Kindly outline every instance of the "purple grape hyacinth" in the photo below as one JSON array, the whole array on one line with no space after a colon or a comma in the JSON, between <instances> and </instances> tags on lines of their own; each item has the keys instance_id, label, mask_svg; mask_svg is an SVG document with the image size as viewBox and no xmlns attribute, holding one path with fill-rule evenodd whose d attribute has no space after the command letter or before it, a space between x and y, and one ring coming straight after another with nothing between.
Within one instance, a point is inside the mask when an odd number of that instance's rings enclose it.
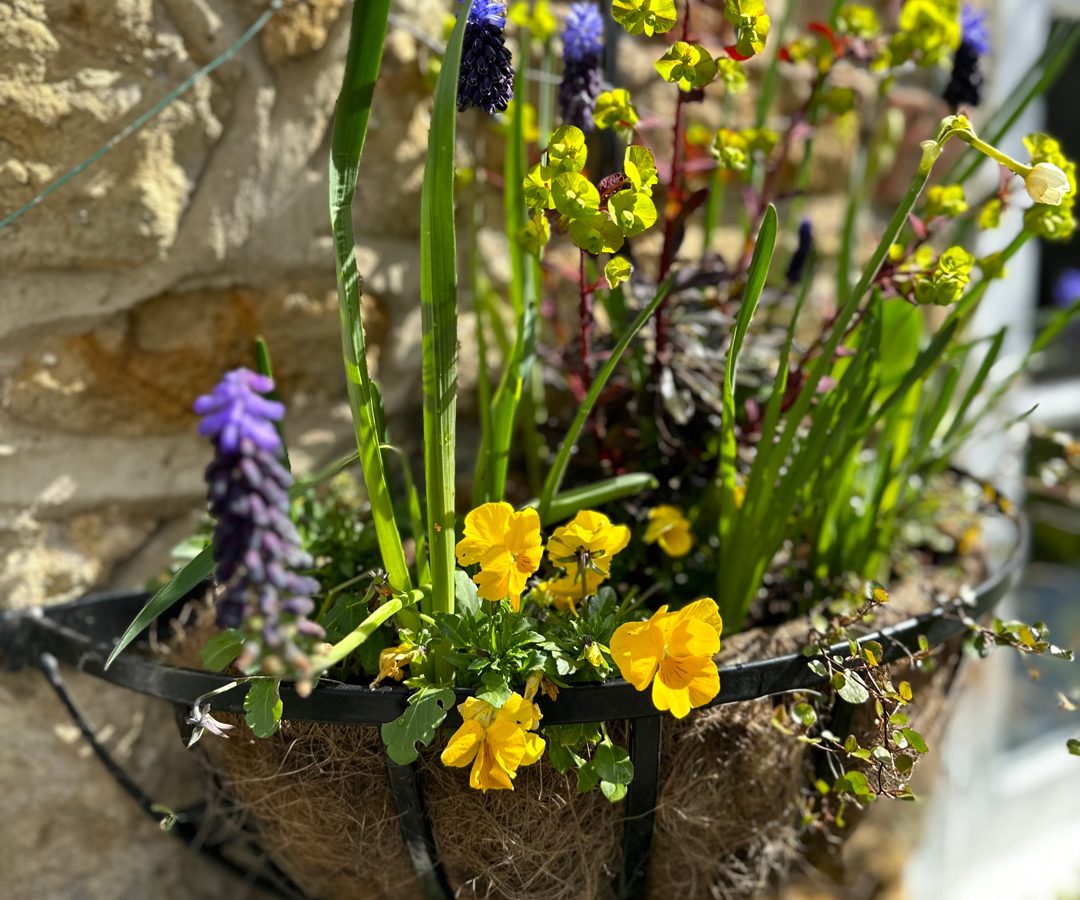
<instances>
[{"instance_id":1,"label":"purple grape hyacinth","mask_svg":"<svg viewBox=\"0 0 1080 900\"><path fill-rule=\"evenodd\" d=\"M324 635L322 628L307 618L315 610L311 595L319 589L318 582L293 570L311 568L312 558L302 550L299 534L289 516L289 489L293 478L281 461L284 446L274 424L284 417L285 406L262 395L274 389L272 379L241 367L226 374L210 393L197 398L192 409L201 417L199 433L211 439L217 451L206 471L209 509L215 520L213 540L218 582L223 590L217 602L217 621L221 628L241 628L247 639L237 666L246 672L305 677L311 673L310 650Z\"/></svg>"},{"instance_id":2,"label":"purple grape hyacinth","mask_svg":"<svg viewBox=\"0 0 1080 900\"><path fill-rule=\"evenodd\" d=\"M963 106L974 107L980 103L984 78L980 66L980 58L990 52L990 35L985 21L986 13L965 3L961 13L961 42L955 53L950 80L942 96L954 111Z\"/></svg>"},{"instance_id":3,"label":"purple grape hyacinth","mask_svg":"<svg viewBox=\"0 0 1080 900\"><path fill-rule=\"evenodd\" d=\"M558 94L560 113L564 124L573 125L587 132L595 128L592 112L602 89L603 20L598 6L591 2L577 2L570 7L562 36L563 43L564 71Z\"/></svg>"},{"instance_id":4,"label":"purple grape hyacinth","mask_svg":"<svg viewBox=\"0 0 1080 900\"><path fill-rule=\"evenodd\" d=\"M458 81L457 106L460 112L471 106L481 109L491 115L505 110L513 96L514 71L511 53L505 45L503 31L506 20L506 6L499 0L472 0L463 36L462 55Z\"/></svg>"}]
</instances>

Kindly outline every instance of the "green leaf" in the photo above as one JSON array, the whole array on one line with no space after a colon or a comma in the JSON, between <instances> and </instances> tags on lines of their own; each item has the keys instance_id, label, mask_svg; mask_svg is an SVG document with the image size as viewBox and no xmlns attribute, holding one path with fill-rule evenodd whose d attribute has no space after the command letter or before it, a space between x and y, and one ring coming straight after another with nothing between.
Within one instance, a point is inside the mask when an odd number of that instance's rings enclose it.
<instances>
[{"instance_id":1,"label":"green leaf","mask_svg":"<svg viewBox=\"0 0 1080 900\"><path fill-rule=\"evenodd\" d=\"M1080 739L1067 739L1066 745L1069 753L1073 755L1080 756Z\"/></svg>"},{"instance_id":2,"label":"green leaf","mask_svg":"<svg viewBox=\"0 0 1080 900\"><path fill-rule=\"evenodd\" d=\"M650 473L629 473L569 490L561 493L554 497L547 512L547 517L541 520L544 526L563 521L572 517L581 509L593 509L615 501L657 488L660 482ZM527 503L528 507L537 508L540 502L537 498Z\"/></svg>"},{"instance_id":3,"label":"green leaf","mask_svg":"<svg viewBox=\"0 0 1080 900\"><path fill-rule=\"evenodd\" d=\"M600 780L598 775L591 761L578 767L577 774L577 789L579 793L585 793L593 789Z\"/></svg>"},{"instance_id":4,"label":"green leaf","mask_svg":"<svg viewBox=\"0 0 1080 900\"><path fill-rule=\"evenodd\" d=\"M512 692L505 676L496 671L488 670L481 676L481 683L484 690L476 694L477 698L497 708L501 708L504 703L508 700Z\"/></svg>"},{"instance_id":5,"label":"green leaf","mask_svg":"<svg viewBox=\"0 0 1080 900\"><path fill-rule=\"evenodd\" d=\"M393 588L408 590L412 585L383 465L378 424L384 417L369 374L366 357L366 339L360 312L361 280L357 270L352 217L352 205L388 21L390 0L371 0L353 5L352 26L343 79L334 120L330 159L329 187L331 227L333 233L346 380L357 445L380 551Z\"/></svg>"},{"instance_id":6,"label":"green leaf","mask_svg":"<svg viewBox=\"0 0 1080 900\"><path fill-rule=\"evenodd\" d=\"M646 193L632 190L623 190L611 197L608 203L608 211L619 230L627 237L639 235L657 222L657 212L652 200Z\"/></svg>"},{"instance_id":7,"label":"green leaf","mask_svg":"<svg viewBox=\"0 0 1080 900\"><path fill-rule=\"evenodd\" d=\"M633 267L629 260L622 256L614 256L606 263L604 271L604 277L608 284L609 288L613 289L623 282L629 279L633 271Z\"/></svg>"},{"instance_id":8,"label":"green leaf","mask_svg":"<svg viewBox=\"0 0 1080 900\"><path fill-rule=\"evenodd\" d=\"M726 358L722 395L722 415L720 435L720 455L717 476L720 488L720 512L718 526L720 548L718 568L722 570L731 556L733 538L737 530L736 522L741 521L741 512L735 501L736 479L736 451L735 424L736 412L734 391L739 355L766 281L774 250L777 230L777 217L775 208L770 204L766 210L755 244L740 308L736 320ZM728 598L722 610L723 618L741 621L741 611L732 607L733 603L741 604L741 598L728 595L722 589L717 597Z\"/></svg>"},{"instance_id":9,"label":"green leaf","mask_svg":"<svg viewBox=\"0 0 1080 900\"><path fill-rule=\"evenodd\" d=\"M901 729L901 732L907 740L910 746L919 753L923 754L927 753L929 749L924 739L921 734L913 729L906 727Z\"/></svg>"},{"instance_id":10,"label":"green leaf","mask_svg":"<svg viewBox=\"0 0 1080 900\"><path fill-rule=\"evenodd\" d=\"M413 762L418 754L416 743L425 746L430 743L456 699L453 689L426 685L410 696L407 709L399 718L382 725L380 732L390 758L398 764L405 765Z\"/></svg>"},{"instance_id":11,"label":"green leaf","mask_svg":"<svg viewBox=\"0 0 1080 900\"><path fill-rule=\"evenodd\" d=\"M480 608L477 586L464 570L456 569L454 573L455 595L455 610L461 613L473 614Z\"/></svg>"},{"instance_id":12,"label":"green leaf","mask_svg":"<svg viewBox=\"0 0 1080 900\"><path fill-rule=\"evenodd\" d=\"M280 678L258 678L253 680L244 700L245 721L257 738L268 738L278 730L283 710L283 705L279 695Z\"/></svg>"},{"instance_id":13,"label":"green leaf","mask_svg":"<svg viewBox=\"0 0 1080 900\"><path fill-rule=\"evenodd\" d=\"M843 679L843 683L836 686L837 692L842 699L851 704L858 705L866 702L869 698L869 693L860 676L854 672L848 672L834 677Z\"/></svg>"},{"instance_id":14,"label":"green leaf","mask_svg":"<svg viewBox=\"0 0 1080 900\"><path fill-rule=\"evenodd\" d=\"M617 785L628 785L632 782L634 775L634 767L626 750L606 741L597 745L594 752L593 763L597 773L602 780Z\"/></svg>"},{"instance_id":15,"label":"green leaf","mask_svg":"<svg viewBox=\"0 0 1080 900\"><path fill-rule=\"evenodd\" d=\"M833 787L834 791L839 791L851 793L858 797L864 798L872 794L868 781L865 775L857 771L852 771L846 773L836 780Z\"/></svg>"},{"instance_id":16,"label":"green leaf","mask_svg":"<svg viewBox=\"0 0 1080 900\"><path fill-rule=\"evenodd\" d=\"M211 672L221 672L239 656L244 644L245 639L243 633L237 629L228 629L212 636L204 646L201 652L201 658L204 669Z\"/></svg>"},{"instance_id":17,"label":"green leaf","mask_svg":"<svg viewBox=\"0 0 1080 900\"><path fill-rule=\"evenodd\" d=\"M257 336L255 340L255 370L273 380L273 374L272 363L267 343L262 336ZM281 441L282 451L282 462L287 470L291 472L291 462L289 457L283 422L279 419L273 423ZM282 399L275 383L275 388L266 395L270 399L281 403Z\"/></svg>"},{"instance_id":18,"label":"green leaf","mask_svg":"<svg viewBox=\"0 0 1080 900\"><path fill-rule=\"evenodd\" d=\"M454 168L457 88L463 37L467 15L462 11L449 40L437 81L422 186L420 230L420 293L422 345L424 446L428 535L433 612L452 612L454 607L455 477L457 370L457 288L454 189Z\"/></svg>"},{"instance_id":19,"label":"green leaf","mask_svg":"<svg viewBox=\"0 0 1080 900\"><path fill-rule=\"evenodd\" d=\"M547 753L549 761L560 773L565 774L575 765L575 756L568 747L553 741L548 741L547 746Z\"/></svg>"},{"instance_id":20,"label":"green leaf","mask_svg":"<svg viewBox=\"0 0 1080 900\"><path fill-rule=\"evenodd\" d=\"M601 780L600 785L601 792L606 799L613 803L619 802L625 798L628 789L627 785L612 783L606 780Z\"/></svg>"},{"instance_id":21,"label":"green leaf","mask_svg":"<svg viewBox=\"0 0 1080 900\"><path fill-rule=\"evenodd\" d=\"M539 510L541 521L548 521L553 499L561 484L572 453L585 423L607 382L630 343L667 296L672 280L670 275L658 288L654 297L641 311L633 323L616 344L607 360L596 377L585 399L579 407L573 421L565 434L553 464L546 477L540 499Z\"/></svg>"},{"instance_id":22,"label":"green leaf","mask_svg":"<svg viewBox=\"0 0 1080 900\"><path fill-rule=\"evenodd\" d=\"M156 592L138 613L108 657L105 666L106 671L122 651L157 618L163 614L174 604L197 588L213 575L215 565L212 546L208 546L172 577L169 582Z\"/></svg>"},{"instance_id":23,"label":"green leaf","mask_svg":"<svg viewBox=\"0 0 1080 900\"><path fill-rule=\"evenodd\" d=\"M552 175L558 175L564 173L580 173L584 168L587 158L587 150L584 133L574 125L564 125L554 131L549 142L547 150L548 160L548 168Z\"/></svg>"},{"instance_id":24,"label":"green leaf","mask_svg":"<svg viewBox=\"0 0 1080 900\"><path fill-rule=\"evenodd\" d=\"M662 34L670 30L676 24L677 14L674 0L612 0L611 14L615 21L622 25L628 33L635 35L643 34L650 37L657 33Z\"/></svg>"},{"instance_id":25,"label":"green leaf","mask_svg":"<svg viewBox=\"0 0 1080 900\"><path fill-rule=\"evenodd\" d=\"M629 145L626 150L624 156L624 172L636 191L640 191L650 195L652 186L658 183L658 175L653 154L646 148L639 145Z\"/></svg>"},{"instance_id":26,"label":"green leaf","mask_svg":"<svg viewBox=\"0 0 1080 900\"><path fill-rule=\"evenodd\" d=\"M579 248L593 255L601 253L614 253L622 247L624 242L623 234L607 214L598 212L569 220L568 230L572 240Z\"/></svg>"},{"instance_id":27,"label":"green leaf","mask_svg":"<svg viewBox=\"0 0 1080 900\"><path fill-rule=\"evenodd\" d=\"M815 710L810 704L803 702L798 702L792 706L791 713L793 718L805 727L811 727L817 722L817 715Z\"/></svg>"}]
</instances>

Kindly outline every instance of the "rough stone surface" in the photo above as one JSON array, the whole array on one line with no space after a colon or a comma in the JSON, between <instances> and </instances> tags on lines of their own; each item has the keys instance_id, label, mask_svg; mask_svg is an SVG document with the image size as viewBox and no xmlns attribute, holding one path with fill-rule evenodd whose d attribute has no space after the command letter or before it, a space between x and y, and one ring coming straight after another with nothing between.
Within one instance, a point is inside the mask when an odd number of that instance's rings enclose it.
<instances>
[{"instance_id":1,"label":"rough stone surface","mask_svg":"<svg viewBox=\"0 0 1080 900\"><path fill-rule=\"evenodd\" d=\"M288 1L259 35L155 118L2 232L0 256L0 610L65 600L97 585L135 586L160 568L199 510L207 448L194 434L190 402L229 367L251 363L253 338L265 335L286 400L293 464L306 470L347 449L352 439L345 395L326 191L329 131L347 40L351 5L339 0ZM267 7L267 0L0 0L0 219L31 199L224 51ZM0 677L0 722L7 748L0 756L0 893L23 900L116 897L239 898L255 895L154 827L107 777L82 744L39 675L27 673ZM372 367L383 366L390 412L411 416L418 404L416 232L429 106L431 49L396 25L388 39L355 213ZM154 796L172 805L193 785L168 707L76 678L108 743ZM394 12L421 33L439 36L445 4L437 0L401 0Z\"/></svg>"}]
</instances>

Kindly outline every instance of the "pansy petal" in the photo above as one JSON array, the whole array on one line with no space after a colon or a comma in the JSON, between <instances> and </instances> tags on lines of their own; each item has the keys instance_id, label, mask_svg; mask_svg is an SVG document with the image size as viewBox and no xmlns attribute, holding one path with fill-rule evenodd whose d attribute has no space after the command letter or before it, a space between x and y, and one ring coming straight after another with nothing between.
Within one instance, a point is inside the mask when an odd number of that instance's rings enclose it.
<instances>
[{"instance_id":1,"label":"pansy petal","mask_svg":"<svg viewBox=\"0 0 1080 900\"><path fill-rule=\"evenodd\" d=\"M484 738L485 730L482 725L474 719L467 719L463 723L449 740L440 758L444 765L452 767L464 767L474 760L478 749Z\"/></svg>"},{"instance_id":2,"label":"pansy petal","mask_svg":"<svg viewBox=\"0 0 1080 900\"><path fill-rule=\"evenodd\" d=\"M664 644L663 633L650 622L624 623L615 632L611 640L610 647L613 659L618 667L623 678L640 691L645 690L656 671L658 664L664 653Z\"/></svg>"}]
</instances>

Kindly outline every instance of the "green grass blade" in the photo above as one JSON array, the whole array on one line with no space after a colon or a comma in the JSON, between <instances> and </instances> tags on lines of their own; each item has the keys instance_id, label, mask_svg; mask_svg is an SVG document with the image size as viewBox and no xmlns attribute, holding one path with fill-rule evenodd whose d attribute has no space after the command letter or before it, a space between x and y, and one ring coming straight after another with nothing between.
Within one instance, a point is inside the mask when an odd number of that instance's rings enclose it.
<instances>
[{"instance_id":1,"label":"green grass blade","mask_svg":"<svg viewBox=\"0 0 1080 900\"><path fill-rule=\"evenodd\" d=\"M457 289L454 178L458 78L464 31L471 2L463 4L451 35L436 84L421 198L420 291L422 322L423 417L428 539L432 583L431 612L453 612L454 603L455 476L457 371Z\"/></svg>"},{"instance_id":2,"label":"green grass blade","mask_svg":"<svg viewBox=\"0 0 1080 900\"><path fill-rule=\"evenodd\" d=\"M255 353L256 371L273 380L272 364L268 346L263 336L257 336L255 340ZM291 471L291 462L286 441L283 422L279 420L273 423L281 441L282 451L282 461L286 469ZM267 395L272 401L283 402L280 393L275 383L274 389Z\"/></svg>"},{"instance_id":3,"label":"green grass blade","mask_svg":"<svg viewBox=\"0 0 1080 900\"><path fill-rule=\"evenodd\" d=\"M653 298L640 312L634 321L615 346L606 362L597 374L591 387L566 433L544 483L539 505L541 521L549 519L554 497L562 483L572 453L582 429L606 384L632 340L651 317L668 294L673 279L670 275L659 287Z\"/></svg>"},{"instance_id":4,"label":"green grass blade","mask_svg":"<svg viewBox=\"0 0 1080 900\"><path fill-rule=\"evenodd\" d=\"M351 209L387 25L390 0L367 0L354 4L351 35L333 129L329 181L330 213L335 249L343 351L349 398L359 456L383 563L392 586L400 591L410 589L411 582L382 461L378 424L383 415L369 374L366 358L366 341L360 313L361 284L356 264Z\"/></svg>"},{"instance_id":5,"label":"green grass blade","mask_svg":"<svg viewBox=\"0 0 1080 900\"><path fill-rule=\"evenodd\" d=\"M532 367L536 350L535 269L517 236L527 221L523 182L526 170L525 125L524 115L527 98L525 70L520 66L515 78L514 102L504 163L504 202L505 226L511 267L510 298L516 321L516 336L512 351L506 361L494 398L487 428L483 430L474 479L473 504L503 499L508 468L510 447L524 387ZM522 29L520 59L529 59L529 31Z\"/></svg>"},{"instance_id":6,"label":"green grass blade","mask_svg":"<svg viewBox=\"0 0 1080 900\"><path fill-rule=\"evenodd\" d=\"M722 394L722 413L719 462L717 477L720 489L720 509L718 525L721 568L730 550L730 540L739 511L734 502L736 475L735 401L734 392L739 355L752 319L756 311L774 253L777 229L777 214L771 203L766 210L757 238L747 276L746 285L727 353Z\"/></svg>"},{"instance_id":7,"label":"green grass blade","mask_svg":"<svg viewBox=\"0 0 1080 900\"><path fill-rule=\"evenodd\" d=\"M659 485L659 481L650 473L632 473L618 476L563 492L554 497L541 524L545 526L563 521L570 518L582 509L592 509L617 500L636 495L646 490L655 490ZM537 499L526 505L532 508L538 508L541 502Z\"/></svg>"},{"instance_id":8,"label":"green grass blade","mask_svg":"<svg viewBox=\"0 0 1080 900\"><path fill-rule=\"evenodd\" d=\"M169 582L156 592L137 614L107 658L105 665L106 670L125 648L152 623L178 601L213 575L215 564L212 546L207 546L171 578Z\"/></svg>"}]
</instances>

